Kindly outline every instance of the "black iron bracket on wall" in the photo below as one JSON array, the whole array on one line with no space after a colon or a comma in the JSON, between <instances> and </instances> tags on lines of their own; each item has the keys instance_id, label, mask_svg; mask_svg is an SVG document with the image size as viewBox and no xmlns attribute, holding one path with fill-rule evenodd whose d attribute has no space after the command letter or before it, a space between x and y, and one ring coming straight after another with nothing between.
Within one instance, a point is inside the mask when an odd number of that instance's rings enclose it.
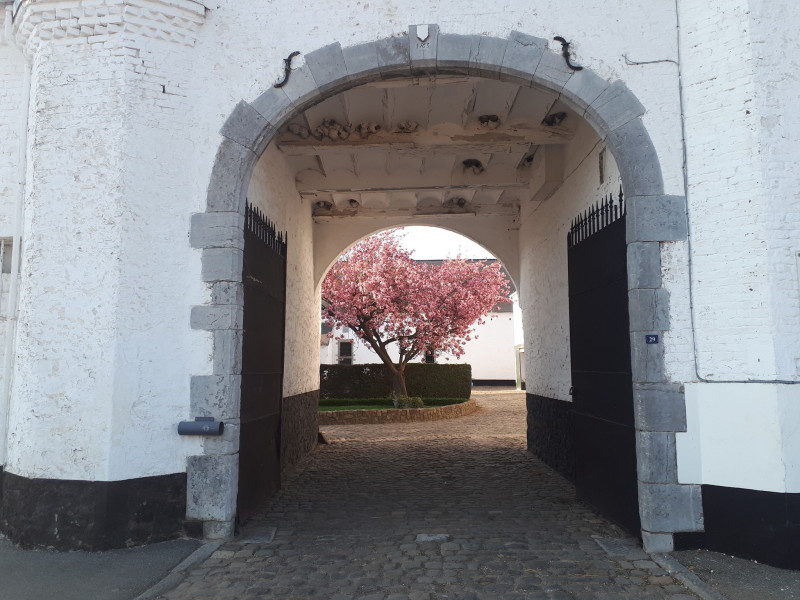
<instances>
[{"instance_id":1,"label":"black iron bracket on wall","mask_svg":"<svg viewBox=\"0 0 800 600\"><path fill-rule=\"evenodd\" d=\"M555 36L553 39L560 42L562 46L562 54L565 60L568 67L574 71L578 71L584 68L581 66L571 64L571 58L569 52L570 43L566 41L563 37L559 36Z\"/></svg>"},{"instance_id":2,"label":"black iron bracket on wall","mask_svg":"<svg viewBox=\"0 0 800 600\"><path fill-rule=\"evenodd\" d=\"M284 78L279 82L275 84L274 88L280 88L286 85L287 82L291 73L291 65L292 59L301 53L298 51L293 51L284 61Z\"/></svg>"}]
</instances>

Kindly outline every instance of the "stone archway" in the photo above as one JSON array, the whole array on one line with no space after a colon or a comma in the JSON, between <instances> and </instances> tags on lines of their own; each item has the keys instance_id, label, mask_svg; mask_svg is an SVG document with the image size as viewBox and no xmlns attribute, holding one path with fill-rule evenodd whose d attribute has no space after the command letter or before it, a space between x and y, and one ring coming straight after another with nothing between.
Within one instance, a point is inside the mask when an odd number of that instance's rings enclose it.
<instances>
[{"instance_id":1,"label":"stone archway","mask_svg":"<svg viewBox=\"0 0 800 600\"><path fill-rule=\"evenodd\" d=\"M665 195L660 161L642 120L645 109L622 81L607 82L587 69L572 71L561 55L548 49L546 40L514 31L506 38L440 33L438 26L428 25L424 41L417 37L417 26L412 26L408 34L346 48L334 43L305 55L306 64L292 71L285 87L269 89L252 102L241 101L221 129L222 139L208 189L206 212L192 215L191 244L202 251L202 278L213 287L213 304L193 307L191 326L214 333L214 374L191 378L191 416L212 413L223 419L238 419L243 305L240 294L245 195L253 168L279 128L295 113L346 89L381 79L454 74L498 79L554 92L590 123L617 160L628 202L628 271L631 348L636 421L640 511L645 547L651 550L671 550L673 532L698 530L703 526L699 486L678 484L675 451L675 432L685 430L685 405L680 385L665 381L663 345L645 344L645 334L670 330L668 295L661 283L661 242L683 240L687 235L684 196ZM238 431L232 426L228 439L200 456L189 457L187 517L203 520L206 537L223 537L232 533L236 494Z\"/></svg>"}]
</instances>

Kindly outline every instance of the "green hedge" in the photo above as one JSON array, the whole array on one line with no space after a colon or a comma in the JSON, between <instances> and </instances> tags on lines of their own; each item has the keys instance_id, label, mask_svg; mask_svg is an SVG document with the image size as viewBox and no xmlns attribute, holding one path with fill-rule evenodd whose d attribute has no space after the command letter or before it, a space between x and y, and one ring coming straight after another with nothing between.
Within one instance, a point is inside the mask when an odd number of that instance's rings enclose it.
<instances>
[{"instance_id":1,"label":"green hedge","mask_svg":"<svg viewBox=\"0 0 800 600\"><path fill-rule=\"evenodd\" d=\"M370 398L389 397L392 391L392 374L384 364L367 364L365 365L320 365L320 398ZM436 364L412 363L407 365L405 370L408 395L426 398L438 397L457 398L469 398L471 391L471 366L467 364Z\"/></svg>"}]
</instances>

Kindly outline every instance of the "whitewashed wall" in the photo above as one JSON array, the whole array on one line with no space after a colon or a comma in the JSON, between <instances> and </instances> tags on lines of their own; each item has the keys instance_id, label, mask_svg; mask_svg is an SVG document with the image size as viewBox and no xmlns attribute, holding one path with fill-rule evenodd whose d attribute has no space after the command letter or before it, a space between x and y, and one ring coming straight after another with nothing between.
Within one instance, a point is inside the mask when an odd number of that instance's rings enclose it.
<instances>
[{"instance_id":1,"label":"whitewashed wall","mask_svg":"<svg viewBox=\"0 0 800 600\"><path fill-rule=\"evenodd\" d=\"M800 176L796 168L800 115L791 107L800 87L796 38L800 16L793 2L766 3L759 0L717 1L703 3L680 2L681 43L687 139L688 199L691 230L692 293L697 344L697 373L684 380L703 380L686 386L687 432L676 435L680 481L789 493L800 492L797 434L800 424L798 401L800 370L800 291L798 257L800 250Z\"/></svg>"},{"instance_id":2,"label":"whitewashed wall","mask_svg":"<svg viewBox=\"0 0 800 600\"><path fill-rule=\"evenodd\" d=\"M12 237L14 230L14 221L17 203L22 193L24 178L22 167L26 151L25 136L28 112L27 102L28 84L26 77L26 64L23 56L16 47L11 36L11 10L0 4L0 238Z\"/></svg>"},{"instance_id":3,"label":"whitewashed wall","mask_svg":"<svg viewBox=\"0 0 800 600\"><path fill-rule=\"evenodd\" d=\"M569 336L569 309L567 269L567 235L573 219L592 204L609 194L618 195L620 186L619 172L611 154L606 149L604 183L600 183L599 168L599 154L605 147L587 123L582 123L567 148L564 183L551 197L537 206L529 206L523 213L519 239L521 262L520 304L524 321L526 373L526 390L530 393L560 400L570 400L569 391L571 384Z\"/></svg>"},{"instance_id":4,"label":"whitewashed wall","mask_svg":"<svg viewBox=\"0 0 800 600\"><path fill-rule=\"evenodd\" d=\"M547 39L559 34L572 42L577 62L606 78L623 80L647 109L644 119L662 163L666 193L683 194L676 16L674 0L634 0L618 11L592 2L566 11L561 1L487 3L476 0L432 0L377 3L312 1L301 4L231 0L202 4L188 0L143 0L147 13L173 15L148 27L127 29L124 42L110 30L66 30L64 36L35 43L18 36L32 67L33 105L29 139L20 323L10 423L9 469L25 476L110 479L183 471L185 456L200 451L194 442L174 436L174 423L188 416L188 377L211 373L211 335L189 329L189 307L209 302L209 291L200 281L200 254L186 243L190 214L205 210L205 194L224 122L240 99L252 100L282 77L283 59L292 51L308 52L336 41L345 46L405 33L411 23L438 23L444 33L483 33L504 38L513 28ZM793 69L780 66L792 53L792 31L798 28L788 0L770 15L759 1L680 2L688 151L696 314L701 377L798 378L797 271L790 259L797 248L797 175L787 173L798 132L797 116L782 109L798 89ZM588 131L570 144L564 188L534 211L524 211L520 242L522 298L526 315L527 381L533 393L567 400L569 360L565 322L566 226L576 212L603 192L597 187L596 141ZM672 304L673 331L664 340L669 377L684 382L692 373L685 244L668 245L662 264ZM316 362L318 340L296 330L298 354ZM0 78L20 65L9 48L0 45ZM312 234L297 216L298 247L307 247ZM308 388L310 377L287 380L287 390ZM0 170L10 145L0 137ZM25 10L44 10L49 3L36 1ZM297 258L298 275L308 267L307 258ZM10 212L0 203L0 228ZM114 0L91 5L118 9ZM58 1L61 10L83 10ZM16 93L14 83L0 93ZM768 65L754 76L755 64ZM722 289L731 301L719 302Z\"/></svg>"},{"instance_id":5,"label":"whitewashed wall","mask_svg":"<svg viewBox=\"0 0 800 600\"><path fill-rule=\"evenodd\" d=\"M248 191L248 200L261 208L265 215L276 224L278 230L288 232L287 259L287 316L286 320L283 395L287 397L319 389L319 365L314 359L319 343L319 313L320 299L316 289L313 271L313 249L311 213L309 202L300 198L289 170L281 153L271 146L264 154L254 170Z\"/></svg>"},{"instance_id":6,"label":"whitewashed wall","mask_svg":"<svg viewBox=\"0 0 800 600\"><path fill-rule=\"evenodd\" d=\"M57 40L37 40L21 29L17 41L25 48L32 65L32 81L19 322L9 424L8 470L26 477L113 480L185 471L185 455L200 453L200 441L176 436L176 422L188 418L189 375L210 371L210 335L189 328L190 306L206 302L210 293L200 279L200 255L187 244L190 214L205 205L202 193L191 193L198 172L192 163L191 102L180 90L191 75L190 49L182 35L199 25L203 11L186 13L185 28L168 32L163 41L150 37L160 26L133 28L127 38L107 35L114 25L92 25L75 29ZM57 24L59 15L42 13L38 17ZM68 7L77 12L102 10L96 7ZM113 3L100 21L114 19ZM37 3L32 10L49 8Z\"/></svg>"},{"instance_id":7,"label":"whitewashed wall","mask_svg":"<svg viewBox=\"0 0 800 600\"><path fill-rule=\"evenodd\" d=\"M548 39L560 34L573 42L577 61L606 78L623 78L648 108L672 103L664 89L672 89L668 74L659 77L625 66L623 53L643 61L673 54L673 1L637 0L618 13L600 6L574 11L553 0L531 3L505 2L488 7L484 2L459 0L364 4L349 0L330 10L330 2L289 3L223 0L203 6L190 0L144 0L136 25L127 25L124 44L115 24L119 3L105 0L88 7L42 2L30 4L23 12L57 9L68 13L46 14L60 35L40 41L21 28L16 41L24 47L33 66L33 121L30 130L24 254L17 356L11 413L9 469L23 476L110 479L183 471L185 456L199 452L195 442L175 436L174 423L188 417L188 377L211 373L211 335L188 328L190 307L209 302L209 291L200 281L200 255L186 243L190 214L205 210L205 194L224 121L241 99L253 100L282 76L283 59L292 51L308 52L338 40L344 46L406 33L411 23L439 23L443 32L506 36L513 28ZM654 140L667 165L681 163L673 142L677 105L649 120ZM317 356L316 340L297 355ZM86 28L62 24L85 16ZM667 181L679 182L678 174L667 168ZM287 387L308 388L303 378Z\"/></svg>"},{"instance_id":8,"label":"whitewashed wall","mask_svg":"<svg viewBox=\"0 0 800 600\"><path fill-rule=\"evenodd\" d=\"M11 253L12 249L11 242L15 241L18 249L18 214L24 191L29 82L27 65L23 56L15 46L12 34L11 6L0 5L0 104L0 238L6 240L6 252ZM15 315L15 302L17 283L16 273L13 277L15 293L10 295L12 274L2 276L2 301L0 305L0 465L5 464L6 450L6 431L9 396L10 361L14 351L8 347L11 340ZM9 261L9 265L18 263Z\"/></svg>"},{"instance_id":9,"label":"whitewashed wall","mask_svg":"<svg viewBox=\"0 0 800 600\"><path fill-rule=\"evenodd\" d=\"M793 3L768 4L752 0L716 1L704 3L681 2L683 79L686 117L689 201L699 376L711 380L798 379L796 359L800 356L800 304L794 255L798 247L800 203L797 196L798 175L791 166L796 160L796 137L800 127L796 113L785 101L798 93L796 38L800 17Z\"/></svg>"},{"instance_id":10,"label":"whitewashed wall","mask_svg":"<svg viewBox=\"0 0 800 600\"><path fill-rule=\"evenodd\" d=\"M763 384L714 384L693 383L686 386L687 417L687 432L675 434L678 460L678 478L681 483L696 483L795 494L800 492L800 439L797 428L800 421L800 387Z\"/></svg>"}]
</instances>

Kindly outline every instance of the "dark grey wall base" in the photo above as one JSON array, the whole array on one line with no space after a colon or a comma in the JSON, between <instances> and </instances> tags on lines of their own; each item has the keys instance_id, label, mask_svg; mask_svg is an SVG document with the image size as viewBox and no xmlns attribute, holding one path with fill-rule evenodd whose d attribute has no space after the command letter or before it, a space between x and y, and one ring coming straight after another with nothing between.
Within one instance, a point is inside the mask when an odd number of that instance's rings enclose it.
<instances>
[{"instance_id":1,"label":"dark grey wall base","mask_svg":"<svg viewBox=\"0 0 800 600\"><path fill-rule=\"evenodd\" d=\"M516 387L516 380L507 379L476 379L472 381L474 386L489 386Z\"/></svg>"},{"instance_id":2,"label":"dark grey wall base","mask_svg":"<svg viewBox=\"0 0 800 600\"><path fill-rule=\"evenodd\" d=\"M81 550L96 551L158 542L182 536L186 509L186 474L182 473L121 481L101 482L43 479L30 479L6 472L1 476L2 492L0 496L0 529L13 541L26 548L54 548L60 550Z\"/></svg>"},{"instance_id":3,"label":"dark grey wall base","mask_svg":"<svg viewBox=\"0 0 800 600\"><path fill-rule=\"evenodd\" d=\"M318 408L320 394L319 390L309 392L285 398L284 397L281 416L281 470L287 470L316 446L318 431Z\"/></svg>"},{"instance_id":4,"label":"dark grey wall base","mask_svg":"<svg viewBox=\"0 0 800 600\"><path fill-rule=\"evenodd\" d=\"M527 435L528 449L543 462L571 481L575 482L575 462L573 450L573 434L572 403L553 399L533 394L526 394L527 410Z\"/></svg>"},{"instance_id":5,"label":"dark grey wall base","mask_svg":"<svg viewBox=\"0 0 800 600\"><path fill-rule=\"evenodd\" d=\"M701 533L678 533L674 535L675 549L680 550L701 548L722 552L743 558L752 559L781 568L800 569L800 493L779 493L706 485L701 486L705 531Z\"/></svg>"}]
</instances>

